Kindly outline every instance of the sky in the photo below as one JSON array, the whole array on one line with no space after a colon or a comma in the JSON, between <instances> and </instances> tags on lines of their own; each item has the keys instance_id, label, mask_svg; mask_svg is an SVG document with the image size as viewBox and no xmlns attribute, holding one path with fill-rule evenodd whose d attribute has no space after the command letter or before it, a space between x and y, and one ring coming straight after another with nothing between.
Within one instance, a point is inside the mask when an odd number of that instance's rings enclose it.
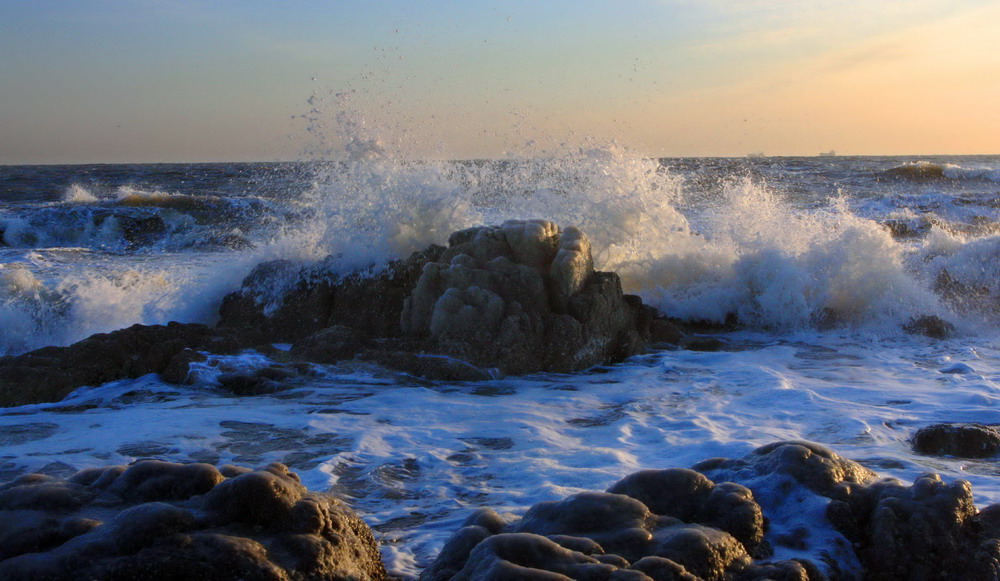
<instances>
[{"instance_id":1,"label":"sky","mask_svg":"<svg viewBox=\"0 0 1000 581\"><path fill-rule=\"evenodd\" d=\"M300 0L3 0L0 4L0 164L289 160L342 155L345 139L378 140L397 155L418 158L497 157L612 141L650 156L812 155L829 150L855 155L1000 154L1000 3L995 0L575 0L432 0Z\"/></svg>"}]
</instances>

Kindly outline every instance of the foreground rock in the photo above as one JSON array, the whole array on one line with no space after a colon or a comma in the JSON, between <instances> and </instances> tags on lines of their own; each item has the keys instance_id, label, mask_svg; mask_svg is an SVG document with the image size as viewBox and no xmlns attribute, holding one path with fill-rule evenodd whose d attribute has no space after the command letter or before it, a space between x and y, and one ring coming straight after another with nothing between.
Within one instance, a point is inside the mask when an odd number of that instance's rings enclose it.
<instances>
[{"instance_id":1,"label":"foreground rock","mask_svg":"<svg viewBox=\"0 0 1000 581\"><path fill-rule=\"evenodd\" d=\"M486 508L473 513L420 577L425 580L503 579L632 579L636 580L879 579L1000 579L1000 504L976 512L968 482L945 483L936 475L923 475L911 487L893 479L879 480L875 473L820 446L805 442L783 442L761 447L740 460L714 459L699 463L693 470L679 469L640 472L623 479L605 492L580 493L561 501L538 503L519 520L508 521ZM813 554L815 561L783 556Z\"/></svg>"},{"instance_id":2,"label":"foreground rock","mask_svg":"<svg viewBox=\"0 0 1000 581\"><path fill-rule=\"evenodd\" d=\"M345 357L366 338L404 340L407 353L423 352L454 357L480 368L497 368L501 374L543 371L572 371L638 354L652 341L678 339L677 331L634 296L623 294L617 274L595 271L588 238L576 228L561 229L550 221L507 221L501 226L478 227L451 234L448 248L434 246L376 272L332 275L326 262L304 267L283 261L262 264L248 276L241 291L228 296L220 309L220 326L237 331L263 331L270 340L296 343L293 352L319 354L327 360ZM367 358L381 361L408 361L409 357L385 355L391 344L374 349L383 352Z\"/></svg>"},{"instance_id":3,"label":"foreground rock","mask_svg":"<svg viewBox=\"0 0 1000 581\"><path fill-rule=\"evenodd\" d=\"M0 487L0 578L10 581L100 579L131 580L164 579L230 580L235 579L276 580L299 579L386 579L386 574L371 530L335 497L306 491L296 475L277 463L259 471L227 466L219 470L207 464L177 464L155 461L145 461L131 465L81 471L66 481L32 473Z\"/></svg>"}]
</instances>

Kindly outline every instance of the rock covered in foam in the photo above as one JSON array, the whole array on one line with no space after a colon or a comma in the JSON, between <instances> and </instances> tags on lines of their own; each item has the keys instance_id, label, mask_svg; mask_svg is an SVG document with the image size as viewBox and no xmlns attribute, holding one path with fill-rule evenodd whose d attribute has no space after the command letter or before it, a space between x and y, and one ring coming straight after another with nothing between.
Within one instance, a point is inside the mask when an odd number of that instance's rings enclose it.
<instances>
[{"instance_id":1,"label":"rock covered in foam","mask_svg":"<svg viewBox=\"0 0 1000 581\"><path fill-rule=\"evenodd\" d=\"M340 501L329 495L308 492L286 467L277 463L257 471L229 466L220 470L210 465L144 461L132 465L86 470L64 480L36 474L23 476L0 487L0 578L14 580L137 579L383 579L387 577L371 530Z\"/></svg>"},{"instance_id":2,"label":"rock covered in foam","mask_svg":"<svg viewBox=\"0 0 1000 581\"><path fill-rule=\"evenodd\" d=\"M741 459L711 459L698 464L694 469L649 470L630 475L612 486L607 493L591 492L533 506L519 521L507 522L492 511L482 509L471 515L420 577L425 580L522 578L527 579L733 579L737 580L906 579L1000 579L1000 504L976 512L968 481L944 482L938 475L923 475L911 487L890 479L880 479L872 471L821 446L806 442L780 442L759 448ZM814 521L787 535L799 511ZM813 515L802 501L809 497L817 499L823 511ZM712 482L710 475L726 476L739 482ZM835 538L821 534L825 526L835 531Z\"/></svg>"}]
</instances>

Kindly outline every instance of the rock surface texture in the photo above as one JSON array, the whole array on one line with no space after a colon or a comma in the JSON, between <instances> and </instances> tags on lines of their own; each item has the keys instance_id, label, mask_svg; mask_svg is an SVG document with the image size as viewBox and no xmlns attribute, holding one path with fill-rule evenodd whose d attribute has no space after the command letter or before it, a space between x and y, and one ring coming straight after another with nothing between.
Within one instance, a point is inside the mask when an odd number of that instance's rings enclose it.
<instances>
[{"instance_id":1,"label":"rock surface texture","mask_svg":"<svg viewBox=\"0 0 1000 581\"><path fill-rule=\"evenodd\" d=\"M927 579L1000 579L1000 504L976 511L968 482L945 483L936 475L923 475L911 487L891 479L880 480L875 473L814 443L781 442L762 447L742 459L710 459L688 469L644 471L628 476L604 492L581 493L560 501L538 503L519 520L508 521L489 509L474 511L420 578L424 580L506 579L708 580ZM810 498L822 509L811 528L783 534ZM795 553L815 555L815 560L781 557ZM724 476L741 482L712 482L711 475ZM792 511L782 510L781 502L791 500Z\"/></svg>"},{"instance_id":2,"label":"rock surface texture","mask_svg":"<svg viewBox=\"0 0 1000 581\"><path fill-rule=\"evenodd\" d=\"M132 465L86 470L64 480L38 474L26 475L0 486L0 579L12 581L101 579L106 580L287 580L291 579L378 580L387 578L371 529L340 501L329 495L308 492L286 467L277 463L257 471L227 465L219 469L207 464L178 464L156 461L143 461Z\"/></svg>"}]
</instances>

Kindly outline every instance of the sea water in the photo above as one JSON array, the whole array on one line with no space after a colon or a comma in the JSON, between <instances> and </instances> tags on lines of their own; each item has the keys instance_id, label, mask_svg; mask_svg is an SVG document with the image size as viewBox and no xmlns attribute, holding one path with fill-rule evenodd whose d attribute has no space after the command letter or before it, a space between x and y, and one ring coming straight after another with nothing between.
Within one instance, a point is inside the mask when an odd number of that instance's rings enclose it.
<instances>
[{"instance_id":1,"label":"sea water","mask_svg":"<svg viewBox=\"0 0 1000 581\"><path fill-rule=\"evenodd\" d=\"M406 578L418 574L472 509L483 506L518 515L532 504L586 490L600 490L639 469L689 466L708 457L737 457L775 440L804 439L824 444L880 473L909 481L928 470L971 481L979 505L1000 501L1000 474L995 462L914 455L908 441L919 427L938 422L1000 423L1000 157L880 157L648 159L613 144L498 160L438 162L399 161L371 148L345 161L278 164L188 164L0 167L0 354L16 354L47 345L60 345L136 323L213 322L219 302L260 261L277 258L326 261L334 271L372 266L446 240L452 230L514 218L545 218L584 229L593 241L597 268L619 272L626 289L673 318L719 323L737 317L742 330L723 334L719 352L659 349L618 364L570 374L540 374L474 383L430 382L361 362L320 365L278 394L239 398L218 390L217 375L271 364L259 353L216 356L196 366L192 386L169 385L152 376L79 389L62 402L0 409L0 481L31 470L63 476L84 468L151 458L255 466L284 461L312 488L340 493L377 532L389 570ZM904 333L903 324L933 314L955 325L955 335L943 341Z\"/></svg>"}]
</instances>

